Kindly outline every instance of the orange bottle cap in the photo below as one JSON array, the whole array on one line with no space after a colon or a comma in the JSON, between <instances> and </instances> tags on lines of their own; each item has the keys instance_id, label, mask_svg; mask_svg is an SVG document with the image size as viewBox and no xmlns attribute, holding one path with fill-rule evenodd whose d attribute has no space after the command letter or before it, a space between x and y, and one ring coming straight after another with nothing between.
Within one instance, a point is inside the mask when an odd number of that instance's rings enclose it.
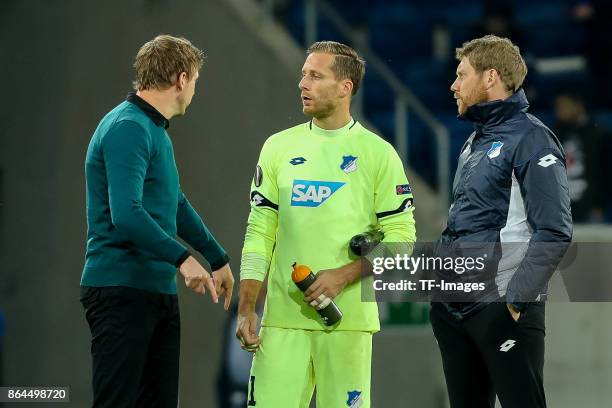
<instances>
[{"instance_id":1,"label":"orange bottle cap","mask_svg":"<svg viewBox=\"0 0 612 408\"><path fill-rule=\"evenodd\" d=\"M311 270L308 266L304 265L299 265L296 263L293 264L292 280L297 283L298 282L300 282L308 277L312 271Z\"/></svg>"}]
</instances>

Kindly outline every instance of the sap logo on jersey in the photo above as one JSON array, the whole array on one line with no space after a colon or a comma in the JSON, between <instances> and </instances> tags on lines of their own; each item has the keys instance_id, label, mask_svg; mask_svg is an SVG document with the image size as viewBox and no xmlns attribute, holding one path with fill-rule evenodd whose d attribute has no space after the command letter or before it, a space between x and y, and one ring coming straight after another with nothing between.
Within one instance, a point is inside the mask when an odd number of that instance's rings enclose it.
<instances>
[{"instance_id":1,"label":"sap logo on jersey","mask_svg":"<svg viewBox=\"0 0 612 408\"><path fill-rule=\"evenodd\" d=\"M293 184L291 200L291 206L295 206L318 207L346 183L340 182L317 181L303 180L294 180Z\"/></svg>"}]
</instances>

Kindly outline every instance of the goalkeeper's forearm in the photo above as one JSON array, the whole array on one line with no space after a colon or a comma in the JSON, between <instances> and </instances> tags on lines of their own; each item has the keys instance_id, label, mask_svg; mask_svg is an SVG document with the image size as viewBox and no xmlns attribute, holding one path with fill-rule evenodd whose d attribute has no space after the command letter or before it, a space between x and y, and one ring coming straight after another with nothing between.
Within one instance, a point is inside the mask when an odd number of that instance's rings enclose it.
<instances>
[{"instance_id":1,"label":"goalkeeper's forearm","mask_svg":"<svg viewBox=\"0 0 612 408\"><path fill-rule=\"evenodd\" d=\"M362 257L362 258L348 264L341 268L345 280L347 284L351 284L369 276L372 274L372 266L367 259Z\"/></svg>"},{"instance_id":2,"label":"goalkeeper's forearm","mask_svg":"<svg viewBox=\"0 0 612 408\"><path fill-rule=\"evenodd\" d=\"M240 283L238 313L244 315L255 311L257 299L263 282L253 279L245 279L240 281Z\"/></svg>"}]
</instances>

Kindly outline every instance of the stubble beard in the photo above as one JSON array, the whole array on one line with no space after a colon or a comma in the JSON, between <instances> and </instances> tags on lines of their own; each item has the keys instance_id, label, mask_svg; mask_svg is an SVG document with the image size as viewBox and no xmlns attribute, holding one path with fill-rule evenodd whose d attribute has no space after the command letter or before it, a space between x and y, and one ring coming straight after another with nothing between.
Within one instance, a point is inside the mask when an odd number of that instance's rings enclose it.
<instances>
[{"instance_id":1,"label":"stubble beard","mask_svg":"<svg viewBox=\"0 0 612 408\"><path fill-rule=\"evenodd\" d=\"M460 115L464 115L471 106L487 101L487 94L485 86L479 86L472 91L466 98L460 98L460 103L458 109Z\"/></svg>"},{"instance_id":2,"label":"stubble beard","mask_svg":"<svg viewBox=\"0 0 612 408\"><path fill-rule=\"evenodd\" d=\"M303 107L303 113L308 116L316 119L321 120L331 116L334 111L335 107L331 102L325 104L321 107L317 109L318 108L310 107ZM311 108L308 111L307 108Z\"/></svg>"}]
</instances>

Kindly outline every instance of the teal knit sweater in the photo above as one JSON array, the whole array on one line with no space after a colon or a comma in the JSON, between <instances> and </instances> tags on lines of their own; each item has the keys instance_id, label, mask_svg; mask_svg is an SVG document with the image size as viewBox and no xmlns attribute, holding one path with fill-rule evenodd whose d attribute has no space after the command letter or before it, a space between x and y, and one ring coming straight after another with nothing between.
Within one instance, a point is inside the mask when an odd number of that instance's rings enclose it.
<instances>
[{"instance_id":1,"label":"teal knit sweater","mask_svg":"<svg viewBox=\"0 0 612 408\"><path fill-rule=\"evenodd\" d=\"M86 259L81 281L81 286L127 286L161 293L176 294L176 269L189 255L188 249L176 239L177 235L199 252L209 261L213 270L225 265L229 259L225 251L214 238L180 189L178 172L175 161L172 143L166 131L169 122L151 106L134 94L129 94L128 99L109 112L100 122L89 144L85 164L88 232L87 239Z\"/></svg>"}]
</instances>

